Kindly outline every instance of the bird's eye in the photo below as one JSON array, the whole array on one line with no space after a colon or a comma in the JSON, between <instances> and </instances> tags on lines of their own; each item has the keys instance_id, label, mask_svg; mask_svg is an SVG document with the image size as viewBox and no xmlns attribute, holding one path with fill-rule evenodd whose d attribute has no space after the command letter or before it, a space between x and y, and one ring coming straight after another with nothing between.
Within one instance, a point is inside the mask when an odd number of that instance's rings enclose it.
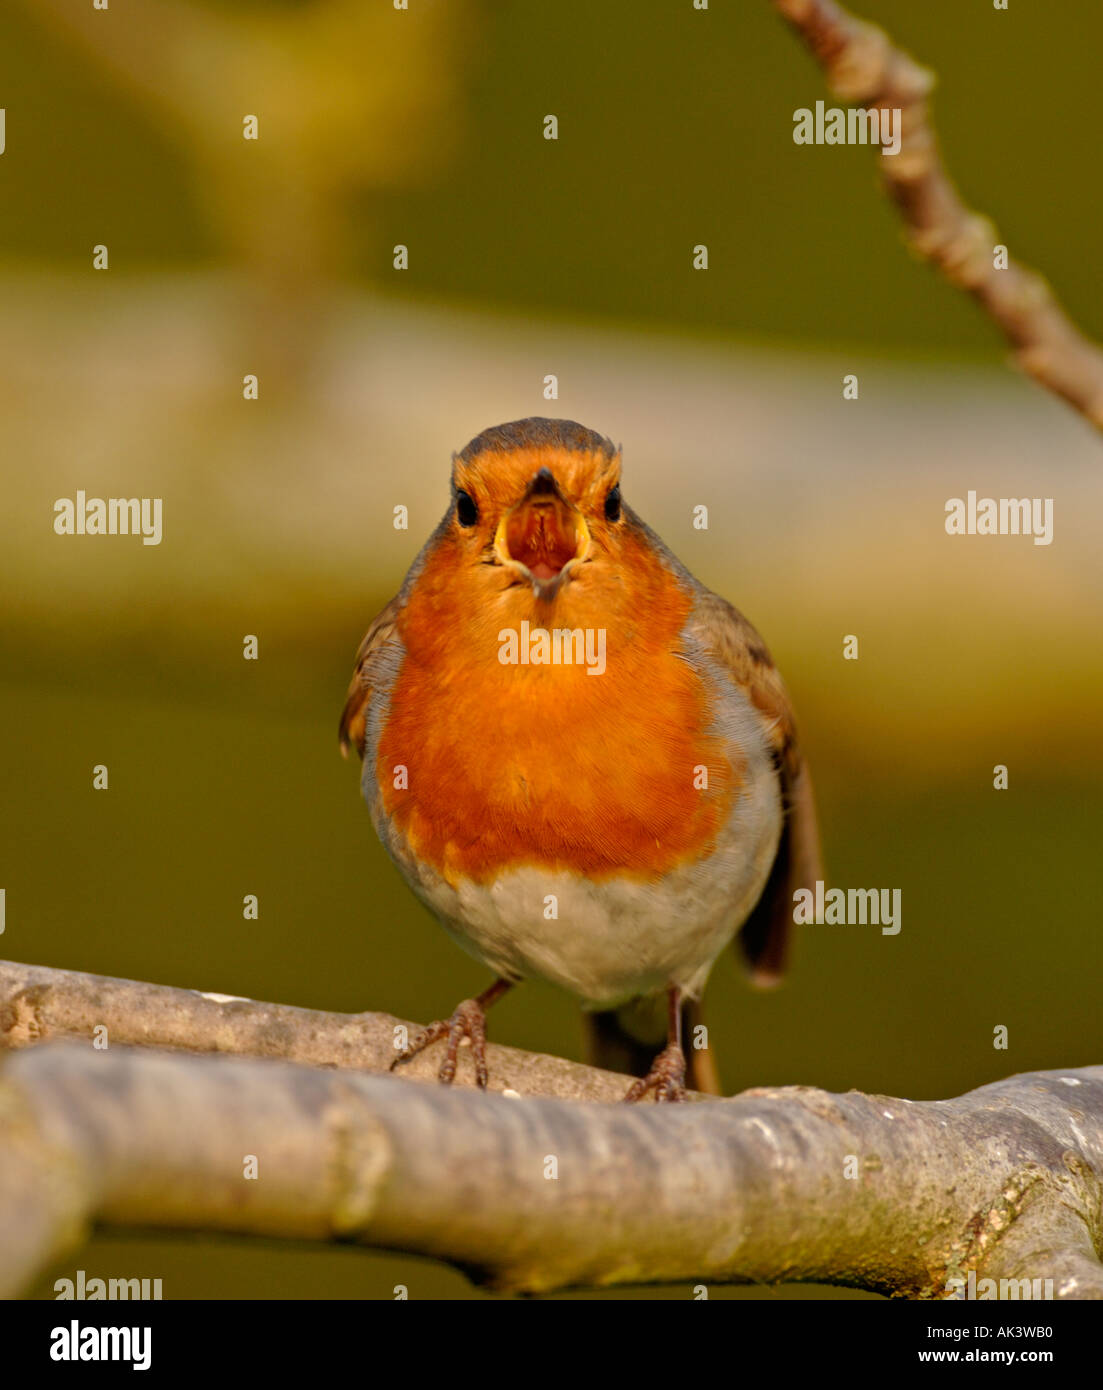
<instances>
[{"instance_id":1,"label":"bird's eye","mask_svg":"<svg viewBox=\"0 0 1103 1390\"><path fill-rule=\"evenodd\" d=\"M460 525L464 527L472 527L478 519L478 507L471 495L459 489L456 500L456 514Z\"/></svg>"},{"instance_id":2,"label":"bird's eye","mask_svg":"<svg viewBox=\"0 0 1103 1390\"><path fill-rule=\"evenodd\" d=\"M621 496L619 482L606 494L604 509L606 518L610 521L615 521L619 519L621 512Z\"/></svg>"}]
</instances>

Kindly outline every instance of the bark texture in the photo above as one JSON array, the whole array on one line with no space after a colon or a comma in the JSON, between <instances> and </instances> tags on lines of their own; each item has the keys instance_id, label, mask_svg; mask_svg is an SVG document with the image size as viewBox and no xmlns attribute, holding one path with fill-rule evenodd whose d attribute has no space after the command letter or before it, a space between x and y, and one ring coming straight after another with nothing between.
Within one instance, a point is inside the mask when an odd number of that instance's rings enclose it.
<instances>
[{"instance_id":1,"label":"bark texture","mask_svg":"<svg viewBox=\"0 0 1103 1390\"><path fill-rule=\"evenodd\" d=\"M916 1298L945 1298L974 1270L979 1279L1052 1280L1055 1299L1103 1299L1103 1066L1014 1076L950 1101L924 1102L803 1088L761 1090L687 1106L578 1104L578 1096L622 1095L625 1079L507 1049L494 1049L525 1093L515 1097L475 1092L465 1072L453 1089L368 1072L388 1066L392 1021L385 1015L330 1015L8 963L0 967L1 1037L18 1050L0 1072L0 1294L18 1294L97 1224L349 1241L440 1258L498 1289L527 1291L652 1282L828 1282ZM107 1025L109 1047L92 1046L95 1026ZM544 1081L570 1101L539 1093Z\"/></svg>"}]
</instances>

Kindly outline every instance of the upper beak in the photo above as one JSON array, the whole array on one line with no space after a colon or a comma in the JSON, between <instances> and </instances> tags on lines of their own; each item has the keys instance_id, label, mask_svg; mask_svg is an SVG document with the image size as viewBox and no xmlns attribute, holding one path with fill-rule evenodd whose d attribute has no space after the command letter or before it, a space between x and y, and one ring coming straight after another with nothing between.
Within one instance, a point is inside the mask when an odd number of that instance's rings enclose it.
<instances>
[{"instance_id":1,"label":"upper beak","mask_svg":"<svg viewBox=\"0 0 1103 1390\"><path fill-rule=\"evenodd\" d=\"M552 599L570 576L571 571L587 557L590 549L590 535L581 511L563 497L554 476L547 467L542 467L532 478L521 501L500 519L493 547L500 562L529 581L537 598Z\"/></svg>"}]
</instances>

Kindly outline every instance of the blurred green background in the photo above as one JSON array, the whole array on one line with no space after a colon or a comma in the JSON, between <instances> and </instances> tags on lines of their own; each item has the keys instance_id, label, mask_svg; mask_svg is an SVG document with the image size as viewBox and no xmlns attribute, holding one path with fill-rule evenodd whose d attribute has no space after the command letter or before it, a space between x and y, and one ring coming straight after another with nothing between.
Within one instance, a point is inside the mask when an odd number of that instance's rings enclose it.
<instances>
[{"instance_id":1,"label":"blurred green background","mask_svg":"<svg viewBox=\"0 0 1103 1390\"><path fill-rule=\"evenodd\" d=\"M704 581L740 605L763 631L792 689L818 787L831 876L840 885L902 888L903 932L809 927L784 990L753 997L729 957L719 961L705 1002L727 1088L796 1083L927 1098L952 1095L1015 1071L1099 1061L1097 900L1103 670L1099 444L1080 420L1006 367L1004 345L971 304L908 255L866 149L795 147L791 113L826 96L817 68L764 0L595 5L359 0L214 4L111 0L110 10L26 0L4 13L0 71L8 148L0 159L0 613L0 726L4 732L0 883L7 890L5 957L321 1008L436 1018L488 980L413 900L377 845L351 769L336 756L335 725L358 640L446 506L449 455L485 426L532 413L574 417L624 443L626 496ZM859 4L940 75L936 112L951 171L1016 253L1045 271L1085 329L1102 336L1094 111L1103 10L1069 2L995 12L985 0ZM343 1250L109 1236L49 1275L158 1276L168 1297L392 1297L471 1297L464 1278L429 1263ZM979 494L1054 497L1055 543L945 536L945 499ZM52 503L76 493L164 498L164 542L54 536ZM495 1009L491 1035L514 1045L579 1057L582 1033L571 998L530 984ZM244 634L259 635L260 661L240 659ZM847 633L860 636L860 661L840 659ZM259 895L259 921L242 920L243 894ZM110 270L92 271L92 246L109 246ZM110 791L91 790L96 763L109 765ZM1010 766L1010 790L992 790L994 764ZM242 400L244 374L259 375L260 400ZM260 140L242 140L243 115L259 116ZM696 244L709 245L709 271L690 269ZM393 531L395 504L410 507L410 531ZM710 507L710 531L692 529L696 503ZM410 247L410 270L391 268L396 243ZM860 379L859 401L841 399L847 372ZM541 137L547 113L559 116L559 141Z\"/></svg>"}]
</instances>

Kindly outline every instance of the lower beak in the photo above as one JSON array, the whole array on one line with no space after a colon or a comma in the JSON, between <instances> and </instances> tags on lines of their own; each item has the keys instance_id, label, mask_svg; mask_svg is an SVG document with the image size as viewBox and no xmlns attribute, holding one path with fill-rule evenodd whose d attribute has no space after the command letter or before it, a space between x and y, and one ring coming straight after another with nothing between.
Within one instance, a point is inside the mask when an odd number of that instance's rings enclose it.
<instances>
[{"instance_id":1,"label":"lower beak","mask_svg":"<svg viewBox=\"0 0 1103 1390\"><path fill-rule=\"evenodd\" d=\"M494 548L499 561L531 584L536 597L547 600L553 598L568 580L573 570L588 557L590 546L590 535L584 519L578 509L557 495L542 494L525 498L500 520L495 537Z\"/></svg>"}]
</instances>

